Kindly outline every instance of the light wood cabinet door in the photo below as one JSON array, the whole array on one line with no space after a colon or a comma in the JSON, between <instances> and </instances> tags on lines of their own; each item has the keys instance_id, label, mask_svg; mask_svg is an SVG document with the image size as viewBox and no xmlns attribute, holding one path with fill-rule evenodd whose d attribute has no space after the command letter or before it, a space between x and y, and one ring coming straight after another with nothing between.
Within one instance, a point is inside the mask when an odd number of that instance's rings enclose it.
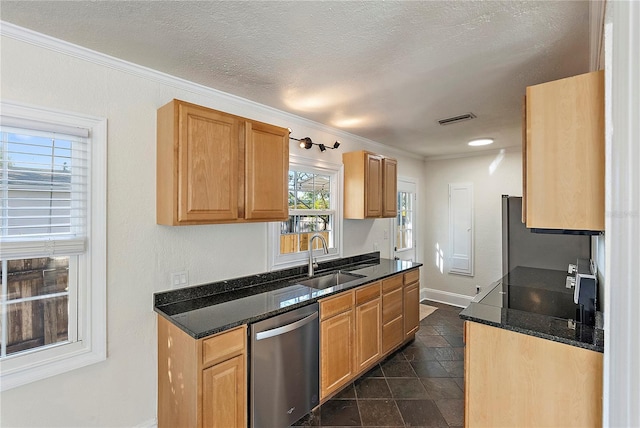
<instances>
[{"instance_id":1,"label":"light wood cabinet door","mask_svg":"<svg viewBox=\"0 0 640 428\"><path fill-rule=\"evenodd\" d=\"M381 309L381 299L380 297L355 307L356 364L356 372L359 372L367 368L380 358L382 349L382 345L381 334L382 330Z\"/></svg>"},{"instance_id":2,"label":"light wood cabinet door","mask_svg":"<svg viewBox=\"0 0 640 428\"><path fill-rule=\"evenodd\" d=\"M365 217L369 218L374 217L382 217L383 185L383 170L382 157L369 153L365 153L365 160L366 164L365 171L365 180L366 184L365 195Z\"/></svg>"},{"instance_id":3,"label":"light wood cabinet door","mask_svg":"<svg viewBox=\"0 0 640 428\"><path fill-rule=\"evenodd\" d=\"M410 284L404 287L404 331L405 337L415 334L419 327L419 283Z\"/></svg>"},{"instance_id":4,"label":"light wood cabinet door","mask_svg":"<svg viewBox=\"0 0 640 428\"><path fill-rule=\"evenodd\" d=\"M397 202L397 162L395 159L385 158L383 160L383 199L382 204L383 208L382 217L387 218L394 218L398 215Z\"/></svg>"},{"instance_id":5,"label":"light wood cabinet door","mask_svg":"<svg viewBox=\"0 0 640 428\"><path fill-rule=\"evenodd\" d=\"M252 220L286 220L288 216L288 176L289 154L289 134L287 129L256 122L247 122L245 126L246 131L245 152L245 209L244 218Z\"/></svg>"},{"instance_id":6,"label":"light wood cabinet door","mask_svg":"<svg viewBox=\"0 0 640 428\"><path fill-rule=\"evenodd\" d=\"M341 387L352 379L354 372L353 366L354 364L354 320L353 311L352 309L320 322L321 335L320 339L321 361L321 398L324 398Z\"/></svg>"},{"instance_id":7,"label":"light wood cabinet door","mask_svg":"<svg viewBox=\"0 0 640 428\"><path fill-rule=\"evenodd\" d=\"M365 151L349 152L343 154L344 172L344 218L355 219L391 217L395 217L397 213L397 161L377 154Z\"/></svg>"},{"instance_id":8,"label":"light wood cabinet door","mask_svg":"<svg viewBox=\"0 0 640 428\"><path fill-rule=\"evenodd\" d=\"M239 177L238 168L240 121L236 117L195 105L175 100L158 110L157 194L157 219L160 224L181 224L235 220L238 215Z\"/></svg>"},{"instance_id":9,"label":"light wood cabinet door","mask_svg":"<svg viewBox=\"0 0 640 428\"><path fill-rule=\"evenodd\" d=\"M604 230L604 71L598 71L529 87L526 91L526 161L524 167L526 174L525 186L526 196L526 226L531 228L567 229L574 230Z\"/></svg>"},{"instance_id":10,"label":"light wood cabinet door","mask_svg":"<svg viewBox=\"0 0 640 428\"><path fill-rule=\"evenodd\" d=\"M603 354L561 343L472 322L465 322L465 427L602 427L602 378Z\"/></svg>"},{"instance_id":11,"label":"light wood cabinet door","mask_svg":"<svg viewBox=\"0 0 640 428\"><path fill-rule=\"evenodd\" d=\"M246 416L247 410L245 406L246 386L246 378L244 360L243 356L238 356L213 366L204 370L202 375L203 389L202 419L204 428L241 428L246 426Z\"/></svg>"}]
</instances>

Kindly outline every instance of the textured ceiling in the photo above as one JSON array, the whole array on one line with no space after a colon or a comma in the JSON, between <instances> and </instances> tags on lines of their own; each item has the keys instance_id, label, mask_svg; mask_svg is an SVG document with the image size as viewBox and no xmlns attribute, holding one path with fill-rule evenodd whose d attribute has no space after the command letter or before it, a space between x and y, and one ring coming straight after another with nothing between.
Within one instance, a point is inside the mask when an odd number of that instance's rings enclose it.
<instances>
[{"instance_id":1,"label":"textured ceiling","mask_svg":"<svg viewBox=\"0 0 640 428\"><path fill-rule=\"evenodd\" d=\"M1 1L0 19L48 35L307 118L390 146L394 146L425 156L463 153L486 148L469 148L466 144L470 138L485 136L496 138L492 149L521 144L521 104L526 86L586 72L589 66L589 1L337 1L225 1ZM454 125L440 126L436 120L472 111L478 118Z\"/></svg>"}]
</instances>

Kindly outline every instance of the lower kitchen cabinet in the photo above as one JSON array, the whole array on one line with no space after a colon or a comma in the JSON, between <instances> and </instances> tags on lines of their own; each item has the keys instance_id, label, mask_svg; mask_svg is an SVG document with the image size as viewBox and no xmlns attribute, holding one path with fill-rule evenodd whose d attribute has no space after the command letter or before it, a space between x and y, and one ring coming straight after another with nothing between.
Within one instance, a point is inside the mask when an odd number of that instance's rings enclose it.
<instances>
[{"instance_id":1,"label":"lower kitchen cabinet","mask_svg":"<svg viewBox=\"0 0 640 428\"><path fill-rule=\"evenodd\" d=\"M391 352L414 337L419 325L418 310L419 280L419 270L415 269L405 275L401 274L320 300L320 346L321 366L320 375L321 401L325 401L344 386L380 361ZM408 279L408 285L405 289L404 282Z\"/></svg>"},{"instance_id":2,"label":"lower kitchen cabinet","mask_svg":"<svg viewBox=\"0 0 640 428\"><path fill-rule=\"evenodd\" d=\"M381 284L378 282L356 290L355 327L356 356L355 371L361 372L373 365L380 357L382 350L382 346L381 327L382 323L381 315Z\"/></svg>"},{"instance_id":3,"label":"lower kitchen cabinet","mask_svg":"<svg viewBox=\"0 0 640 428\"><path fill-rule=\"evenodd\" d=\"M248 427L247 325L243 325L202 339L196 339L162 316L158 316L158 428L229 428ZM418 287L418 269L351 289L319 301L320 323L320 400L325 401L400 346L413 338L416 330L414 319L417 312L415 291Z\"/></svg>"},{"instance_id":4,"label":"lower kitchen cabinet","mask_svg":"<svg viewBox=\"0 0 640 428\"><path fill-rule=\"evenodd\" d=\"M465 326L465 427L509 426L552 427L597 427L602 425L602 378L603 354L598 352L482 324L466 321Z\"/></svg>"},{"instance_id":5,"label":"lower kitchen cabinet","mask_svg":"<svg viewBox=\"0 0 640 428\"><path fill-rule=\"evenodd\" d=\"M336 391L351 380L354 374L354 316L353 312L354 296L354 291L352 290L320 301L320 335L321 377L320 381L321 389L321 399Z\"/></svg>"},{"instance_id":6,"label":"lower kitchen cabinet","mask_svg":"<svg viewBox=\"0 0 640 428\"><path fill-rule=\"evenodd\" d=\"M401 344L405 338L404 330L403 307L403 275L398 275L382 281L382 337L383 353L387 353Z\"/></svg>"},{"instance_id":7,"label":"lower kitchen cabinet","mask_svg":"<svg viewBox=\"0 0 640 428\"><path fill-rule=\"evenodd\" d=\"M203 401L202 418L204 427L238 427L245 426L245 419L246 407L243 393L245 388L238 387L246 384L244 365L244 355L240 355L205 369L202 374L203 388Z\"/></svg>"},{"instance_id":8,"label":"lower kitchen cabinet","mask_svg":"<svg viewBox=\"0 0 640 428\"><path fill-rule=\"evenodd\" d=\"M413 270L404 274L404 286L403 290L404 302L404 311L403 315L404 327L404 333L405 337L413 336L419 327L419 302L420 298L419 281L419 270Z\"/></svg>"},{"instance_id":9,"label":"lower kitchen cabinet","mask_svg":"<svg viewBox=\"0 0 640 428\"><path fill-rule=\"evenodd\" d=\"M245 325L210 337L196 340L162 317L158 317L158 428L188 427L207 428L230 428L247 426L246 330Z\"/></svg>"}]
</instances>

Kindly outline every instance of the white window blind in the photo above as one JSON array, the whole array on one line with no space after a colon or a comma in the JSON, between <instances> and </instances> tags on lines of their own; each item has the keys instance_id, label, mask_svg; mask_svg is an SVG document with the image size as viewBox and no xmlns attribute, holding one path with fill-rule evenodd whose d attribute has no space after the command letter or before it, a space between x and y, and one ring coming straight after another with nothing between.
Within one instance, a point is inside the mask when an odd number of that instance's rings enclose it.
<instances>
[{"instance_id":1,"label":"white window blind","mask_svg":"<svg viewBox=\"0 0 640 428\"><path fill-rule=\"evenodd\" d=\"M10 118L1 117L0 134L0 243L0 258L22 257L36 253L52 255L77 254L84 251L87 232L88 188L88 146L87 141L88 129L53 126L48 130L43 122L34 122L34 130L12 126L18 123Z\"/></svg>"}]
</instances>

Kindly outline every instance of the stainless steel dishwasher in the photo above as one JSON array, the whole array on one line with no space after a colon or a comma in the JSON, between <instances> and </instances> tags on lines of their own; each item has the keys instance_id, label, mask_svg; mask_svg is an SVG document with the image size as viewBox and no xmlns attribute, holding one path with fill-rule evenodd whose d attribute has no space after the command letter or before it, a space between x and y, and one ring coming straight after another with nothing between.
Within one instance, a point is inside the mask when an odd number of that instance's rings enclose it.
<instances>
[{"instance_id":1,"label":"stainless steel dishwasher","mask_svg":"<svg viewBox=\"0 0 640 428\"><path fill-rule=\"evenodd\" d=\"M252 428L282 428L290 426L307 413L319 403L319 329L318 304L316 303L259 322L251 325L250 419Z\"/></svg>"}]
</instances>

